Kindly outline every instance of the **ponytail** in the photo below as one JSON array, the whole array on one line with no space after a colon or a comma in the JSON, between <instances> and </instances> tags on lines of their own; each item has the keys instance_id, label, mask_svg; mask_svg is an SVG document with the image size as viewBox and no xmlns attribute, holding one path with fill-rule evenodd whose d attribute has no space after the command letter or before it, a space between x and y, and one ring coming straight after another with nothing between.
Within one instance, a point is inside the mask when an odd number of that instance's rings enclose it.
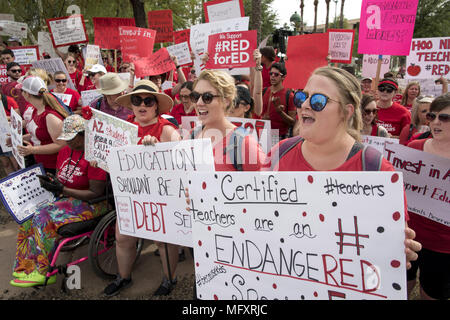
<instances>
[{"instance_id":1,"label":"ponytail","mask_svg":"<svg viewBox=\"0 0 450 320\"><path fill-rule=\"evenodd\" d=\"M42 88L39 92L39 97L43 98L44 105L48 105L49 106L55 111L59 114L65 119L69 114L63 106L59 103L57 99L44 88Z\"/></svg>"}]
</instances>

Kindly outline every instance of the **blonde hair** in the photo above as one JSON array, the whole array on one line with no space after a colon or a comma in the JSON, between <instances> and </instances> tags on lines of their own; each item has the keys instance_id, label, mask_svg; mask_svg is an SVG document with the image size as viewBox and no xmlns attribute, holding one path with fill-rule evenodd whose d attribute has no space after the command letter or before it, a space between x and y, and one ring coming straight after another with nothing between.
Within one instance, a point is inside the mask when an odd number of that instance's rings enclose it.
<instances>
[{"instance_id":1,"label":"blonde hair","mask_svg":"<svg viewBox=\"0 0 450 320\"><path fill-rule=\"evenodd\" d=\"M360 84L356 78L348 72L342 69L334 67L322 67L315 70L312 74L323 76L333 81L337 87L341 97L340 102L341 110L345 119L348 117L349 113L348 109L344 107L348 104L353 105L354 109L352 116L348 120L346 129L348 134L358 141L361 141L360 132L362 125L362 118L360 106L362 94Z\"/></svg>"},{"instance_id":2,"label":"blonde hair","mask_svg":"<svg viewBox=\"0 0 450 320\"><path fill-rule=\"evenodd\" d=\"M428 104L431 105L431 102L421 102L420 100L416 99L413 104L411 111L411 123L417 128L419 125L419 120L420 122L419 115L419 107L424 104Z\"/></svg>"},{"instance_id":3,"label":"blonde hair","mask_svg":"<svg viewBox=\"0 0 450 320\"><path fill-rule=\"evenodd\" d=\"M236 96L236 90L234 78L226 72L218 70L204 70L194 82L194 89L199 81L202 80L208 81L217 91L220 96L224 99L230 100L230 104L227 106L225 111L228 111L233 106L233 102Z\"/></svg>"},{"instance_id":4,"label":"blonde hair","mask_svg":"<svg viewBox=\"0 0 450 320\"><path fill-rule=\"evenodd\" d=\"M411 81L413 82L409 82L404 90L404 93L400 104L404 106L407 104L408 100L408 91L410 87L414 85L418 86L419 91L417 96L420 96L421 89L420 87L420 83L416 81Z\"/></svg>"},{"instance_id":5,"label":"blonde hair","mask_svg":"<svg viewBox=\"0 0 450 320\"><path fill-rule=\"evenodd\" d=\"M45 83L48 87L52 82L53 80L53 76L45 70L43 69L31 67L26 73L27 76L33 76L41 78Z\"/></svg>"}]
</instances>

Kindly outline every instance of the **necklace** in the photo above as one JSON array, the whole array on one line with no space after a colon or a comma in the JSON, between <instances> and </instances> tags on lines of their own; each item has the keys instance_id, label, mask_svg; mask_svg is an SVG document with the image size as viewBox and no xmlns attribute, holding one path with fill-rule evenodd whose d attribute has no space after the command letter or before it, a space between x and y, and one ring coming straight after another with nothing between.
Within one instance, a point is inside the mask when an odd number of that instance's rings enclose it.
<instances>
[{"instance_id":1,"label":"necklace","mask_svg":"<svg viewBox=\"0 0 450 320\"><path fill-rule=\"evenodd\" d=\"M68 173L68 172L71 161L72 163L73 150L72 148L71 152L70 159L66 167L65 174L66 180L70 178L68 177L72 177L72 176L84 154L84 150L81 154L74 167L73 168L73 169L69 176Z\"/></svg>"}]
</instances>

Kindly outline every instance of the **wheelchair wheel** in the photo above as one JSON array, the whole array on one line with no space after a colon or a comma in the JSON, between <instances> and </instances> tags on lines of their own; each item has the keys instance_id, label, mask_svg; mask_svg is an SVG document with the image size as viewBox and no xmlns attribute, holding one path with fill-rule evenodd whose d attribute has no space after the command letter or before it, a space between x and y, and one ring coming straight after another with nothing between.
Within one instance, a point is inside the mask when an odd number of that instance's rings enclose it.
<instances>
[{"instance_id":1,"label":"wheelchair wheel","mask_svg":"<svg viewBox=\"0 0 450 320\"><path fill-rule=\"evenodd\" d=\"M118 271L117 264L115 240L116 210L113 210L105 215L94 230L89 245L88 252L90 264L96 275L107 280L114 279ZM138 239L136 247L136 255L135 264L141 253L143 245L143 239Z\"/></svg>"}]
</instances>

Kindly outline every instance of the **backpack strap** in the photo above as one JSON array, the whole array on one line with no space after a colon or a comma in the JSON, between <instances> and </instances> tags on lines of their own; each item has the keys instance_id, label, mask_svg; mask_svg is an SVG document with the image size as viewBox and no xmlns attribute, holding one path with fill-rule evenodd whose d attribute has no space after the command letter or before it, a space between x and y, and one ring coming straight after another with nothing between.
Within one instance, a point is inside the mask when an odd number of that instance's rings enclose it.
<instances>
[{"instance_id":1,"label":"backpack strap","mask_svg":"<svg viewBox=\"0 0 450 320\"><path fill-rule=\"evenodd\" d=\"M101 96L97 99L96 105L95 109L96 107L96 110L100 110L101 104L104 96L103 95Z\"/></svg>"},{"instance_id":2,"label":"backpack strap","mask_svg":"<svg viewBox=\"0 0 450 320\"><path fill-rule=\"evenodd\" d=\"M201 125L199 126L197 126L192 130L190 135L190 139L195 139L203 129L205 127Z\"/></svg>"},{"instance_id":3,"label":"backpack strap","mask_svg":"<svg viewBox=\"0 0 450 320\"><path fill-rule=\"evenodd\" d=\"M346 160L348 160L358 153L362 149L362 171L380 171L383 157L381 153L376 149L370 146L366 146L359 142L355 142Z\"/></svg>"},{"instance_id":4,"label":"backpack strap","mask_svg":"<svg viewBox=\"0 0 450 320\"><path fill-rule=\"evenodd\" d=\"M296 146L302 141L305 140L301 137L299 136L295 136L284 140L286 141L282 144L281 144L278 150L278 155L279 155L277 159L272 158L271 163L271 170L273 171L274 168L278 163L281 159L283 157Z\"/></svg>"},{"instance_id":5,"label":"backpack strap","mask_svg":"<svg viewBox=\"0 0 450 320\"><path fill-rule=\"evenodd\" d=\"M243 165L242 148L243 142L245 138L250 133L243 127L238 127L232 132L227 146L224 150L224 155L228 153L233 163L234 168L238 171L243 171Z\"/></svg>"},{"instance_id":6,"label":"backpack strap","mask_svg":"<svg viewBox=\"0 0 450 320\"><path fill-rule=\"evenodd\" d=\"M5 111L8 110L8 104L6 95L2 94L0 94L1 96L1 100L4 107Z\"/></svg>"},{"instance_id":7,"label":"backpack strap","mask_svg":"<svg viewBox=\"0 0 450 320\"><path fill-rule=\"evenodd\" d=\"M73 113L73 112L70 107L65 104L61 99L52 92L49 92L61 106L62 107L63 107L66 112L70 115L74 114Z\"/></svg>"},{"instance_id":8,"label":"backpack strap","mask_svg":"<svg viewBox=\"0 0 450 320\"><path fill-rule=\"evenodd\" d=\"M411 122L409 129L409 131L408 136L406 141L409 141L412 136L412 133L414 126Z\"/></svg>"}]
</instances>

